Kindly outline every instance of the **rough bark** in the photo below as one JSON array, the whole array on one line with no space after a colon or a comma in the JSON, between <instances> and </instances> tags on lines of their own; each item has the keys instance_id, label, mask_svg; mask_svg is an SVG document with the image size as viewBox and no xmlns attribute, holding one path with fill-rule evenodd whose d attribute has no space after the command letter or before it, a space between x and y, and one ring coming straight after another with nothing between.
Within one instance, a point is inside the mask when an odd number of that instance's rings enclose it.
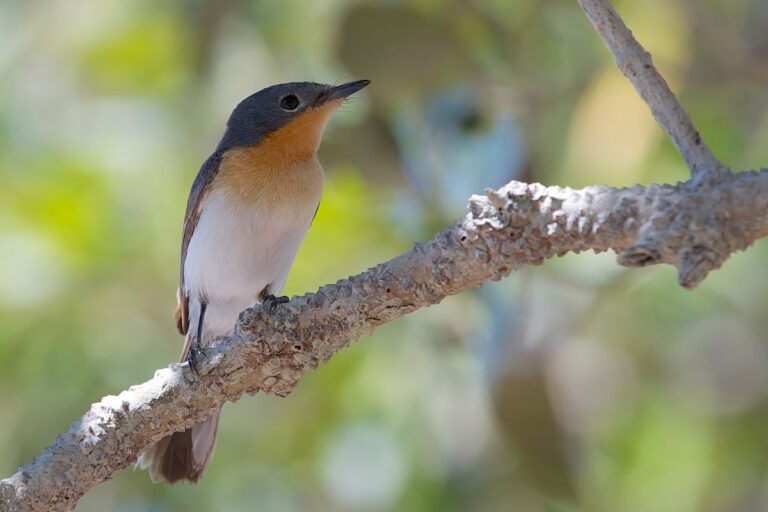
<instances>
[{"instance_id":1,"label":"rough bark","mask_svg":"<svg viewBox=\"0 0 768 512\"><path fill-rule=\"evenodd\" d=\"M200 363L200 377L194 377L185 363L158 370L153 379L115 395L105 397L38 456L0 484L1 510L71 510L86 491L134 462L141 450L170 433L200 422L224 402L238 400L244 393L271 392L284 397L294 389L303 374L378 326L488 280L497 280L524 265L538 265L547 259L570 252L615 250L619 263L632 268L663 262L678 267L680 285L691 289L732 254L768 233L768 170L734 174L716 160L644 51L605 0L578 0L616 57L620 68L631 79L692 170L693 178L683 184L625 188L592 187L576 190L515 182L470 198L468 216L405 253L356 276L323 287L268 312L258 307L243 312L233 335L214 344Z\"/></svg>"}]
</instances>

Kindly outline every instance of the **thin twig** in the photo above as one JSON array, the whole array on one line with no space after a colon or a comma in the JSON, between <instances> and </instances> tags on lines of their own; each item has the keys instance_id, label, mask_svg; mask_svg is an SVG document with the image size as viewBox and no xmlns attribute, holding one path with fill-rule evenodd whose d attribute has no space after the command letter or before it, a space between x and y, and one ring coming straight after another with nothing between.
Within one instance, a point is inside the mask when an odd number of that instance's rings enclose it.
<instances>
[{"instance_id":1,"label":"thin twig","mask_svg":"<svg viewBox=\"0 0 768 512\"><path fill-rule=\"evenodd\" d=\"M577 0L587 17L614 56L617 65L622 72L632 83L639 94L650 108L657 122L669 136L686 163L695 178L706 176L721 176L727 172L727 168L717 160L688 115L653 64L651 55L638 42L608 0Z\"/></svg>"}]
</instances>

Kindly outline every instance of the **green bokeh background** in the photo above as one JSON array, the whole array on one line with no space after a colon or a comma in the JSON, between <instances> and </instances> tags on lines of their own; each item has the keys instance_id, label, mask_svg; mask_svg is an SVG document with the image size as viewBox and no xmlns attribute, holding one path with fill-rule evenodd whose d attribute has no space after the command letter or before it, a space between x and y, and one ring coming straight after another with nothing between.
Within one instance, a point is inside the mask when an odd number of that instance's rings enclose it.
<instances>
[{"instance_id":1,"label":"green bokeh background","mask_svg":"<svg viewBox=\"0 0 768 512\"><path fill-rule=\"evenodd\" d=\"M301 294L391 258L461 215L468 195L514 178L573 187L602 183L614 185L685 180L688 172L573 0L240 1L217 0L105 2L100 0L0 1L0 473L8 476L106 394L115 394L177 359L182 341L172 324L183 211L191 180L219 138L228 113L241 98L272 83L296 80L337 82L368 77L374 83L331 120L320 156L328 174L323 202L289 279L286 294ZM214 461L199 486L152 486L144 472L125 470L91 491L78 506L83 511L253 510L258 511L758 511L768 509L768 379L766 243L761 242L729 261L692 293L677 288L674 269L662 267L625 272L610 254L567 256L444 301L380 329L307 376L288 399L259 395L225 407ZM720 158L738 170L768 164L768 4L763 0L629 0L616 3Z\"/></svg>"}]
</instances>

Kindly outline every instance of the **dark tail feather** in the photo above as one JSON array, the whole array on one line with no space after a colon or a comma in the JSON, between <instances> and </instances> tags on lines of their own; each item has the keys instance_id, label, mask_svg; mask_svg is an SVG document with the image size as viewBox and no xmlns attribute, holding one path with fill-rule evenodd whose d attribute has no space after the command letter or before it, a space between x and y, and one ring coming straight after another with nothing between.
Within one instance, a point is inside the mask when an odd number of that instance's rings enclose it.
<instances>
[{"instance_id":1,"label":"dark tail feather","mask_svg":"<svg viewBox=\"0 0 768 512\"><path fill-rule=\"evenodd\" d=\"M163 439L145 451L138 460L138 467L142 469L149 469L152 482L164 481L170 485L182 480L195 483L200 479L213 453L220 411L216 411L208 420L195 425L190 429L175 433Z\"/></svg>"},{"instance_id":2,"label":"dark tail feather","mask_svg":"<svg viewBox=\"0 0 768 512\"><path fill-rule=\"evenodd\" d=\"M192 441L191 428L182 432L177 432L171 435L169 441L160 461L159 469L161 477L169 484L173 484L181 480L188 480L196 483L201 475L201 470L196 468L192 453Z\"/></svg>"}]
</instances>

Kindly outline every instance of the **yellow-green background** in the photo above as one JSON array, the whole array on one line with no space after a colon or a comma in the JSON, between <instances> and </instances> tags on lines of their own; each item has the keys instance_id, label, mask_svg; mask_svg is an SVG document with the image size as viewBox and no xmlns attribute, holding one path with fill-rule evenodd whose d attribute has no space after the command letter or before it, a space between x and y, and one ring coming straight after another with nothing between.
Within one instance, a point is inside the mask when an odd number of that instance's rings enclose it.
<instances>
[{"instance_id":1,"label":"yellow-green background","mask_svg":"<svg viewBox=\"0 0 768 512\"><path fill-rule=\"evenodd\" d=\"M688 172L573 0L190 1L6 0L0 2L0 474L8 476L102 397L152 377L152 371L177 359L181 341L173 326L181 222L189 184L220 136L228 113L239 99L264 86L293 79L338 82L366 77L374 82L331 121L320 156L327 170L325 198L285 290L298 295L394 256L462 214L467 195L515 178L569 186L684 181ZM607 255L568 256L450 299L378 330L308 376L288 399L259 395L225 407L216 454L202 482L196 487L151 485L145 473L126 469L93 490L80 503L80 511L254 510L259 511L756 511L768 509L768 378L766 245L735 256L693 293L679 289L671 267L624 271ZM763 0L626 0L618 9L648 49L717 155L738 170L768 165L768 4Z\"/></svg>"}]
</instances>

